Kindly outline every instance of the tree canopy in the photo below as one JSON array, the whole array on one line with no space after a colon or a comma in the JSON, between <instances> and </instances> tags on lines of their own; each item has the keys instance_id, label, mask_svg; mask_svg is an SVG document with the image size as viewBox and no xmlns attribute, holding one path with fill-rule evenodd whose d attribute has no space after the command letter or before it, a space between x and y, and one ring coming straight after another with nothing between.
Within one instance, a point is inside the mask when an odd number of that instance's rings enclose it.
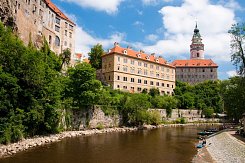
<instances>
[{"instance_id":1,"label":"tree canopy","mask_svg":"<svg viewBox=\"0 0 245 163\"><path fill-rule=\"evenodd\" d=\"M97 69L101 69L102 67L102 56L104 53L104 52L103 48L101 44L99 44L95 45L95 46L91 48L91 50L88 55L89 55L89 59L90 63L91 64L93 68Z\"/></svg>"},{"instance_id":2,"label":"tree canopy","mask_svg":"<svg viewBox=\"0 0 245 163\"><path fill-rule=\"evenodd\" d=\"M61 99L61 95L64 89L64 85L62 83L63 76L60 75L58 68L61 62L57 56L52 52L43 47L40 51L31 46L27 47L14 35L12 33L10 29L6 28L0 23L0 102L0 143L7 143L18 140L25 136L32 136L36 134L49 133L54 133L59 131L59 121L61 105L62 105Z\"/></svg>"},{"instance_id":3,"label":"tree canopy","mask_svg":"<svg viewBox=\"0 0 245 163\"><path fill-rule=\"evenodd\" d=\"M237 67L239 75L242 75L244 78L245 72L245 56L244 51L245 33L245 23L241 23L243 24L236 24L232 25L231 30L230 28L229 32L231 36L231 45L230 43L231 49L231 59L234 64Z\"/></svg>"}]
</instances>

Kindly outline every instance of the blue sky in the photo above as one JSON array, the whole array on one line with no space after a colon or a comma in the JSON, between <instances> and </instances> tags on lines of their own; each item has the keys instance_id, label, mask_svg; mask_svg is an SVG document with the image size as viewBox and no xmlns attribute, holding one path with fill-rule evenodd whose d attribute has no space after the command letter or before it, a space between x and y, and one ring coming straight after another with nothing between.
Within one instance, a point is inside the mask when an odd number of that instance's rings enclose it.
<instances>
[{"instance_id":1,"label":"blue sky","mask_svg":"<svg viewBox=\"0 0 245 163\"><path fill-rule=\"evenodd\" d=\"M119 42L122 47L130 46L137 50L143 50L148 53L155 53L162 56L168 61L172 61L176 59L189 59L189 48L196 20L205 45L205 59L211 58L219 65L218 74L219 79L226 79L231 76L235 75L236 69L232 64L230 60L230 37L227 32L233 23L245 22L244 18L245 12L245 0L52 0L65 14L77 24L76 37L76 51L87 55L91 47L98 43L102 44L105 50L112 48L114 42Z\"/></svg>"}]
</instances>

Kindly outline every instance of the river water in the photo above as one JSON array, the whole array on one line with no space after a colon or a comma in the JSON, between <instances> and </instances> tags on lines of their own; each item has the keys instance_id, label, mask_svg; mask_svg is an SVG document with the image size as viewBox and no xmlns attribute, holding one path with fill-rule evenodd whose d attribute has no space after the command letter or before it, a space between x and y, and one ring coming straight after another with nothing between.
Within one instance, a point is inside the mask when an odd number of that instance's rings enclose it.
<instances>
[{"instance_id":1,"label":"river water","mask_svg":"<svg viewBox=\"0 0 245 163\"><path fill-rule=\"evenodd\" d=\"M197 136L197 132L209 127L207 126L186 126L184 127L167 127L151 130L147 130L123 133L110 133L98 135L75 137L77 138L67 138L59 142L46 145L22 152L10 157L4 159L0 159L0 163L159 163L189 163L197 152L196 145L198 143Z\"/></svg>"}]
</instances>

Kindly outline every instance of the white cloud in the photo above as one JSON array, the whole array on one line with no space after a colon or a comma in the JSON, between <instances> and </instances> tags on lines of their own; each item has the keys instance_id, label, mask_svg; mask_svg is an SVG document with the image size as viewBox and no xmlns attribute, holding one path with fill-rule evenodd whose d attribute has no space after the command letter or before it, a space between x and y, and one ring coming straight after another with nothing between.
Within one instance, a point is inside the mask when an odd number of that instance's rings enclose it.
<instances>
[{"instance_id":1,"label":"white cloud","mask_svg":"<svg viewBox=\"0 0 245 163\"><path fill-rule=\"evenodd\" d=\"M115 14L118 10L118 8L121 2L125 1L123 0L62 0L60 1L72 2L77 4L85 8L90 8L94 9L98 11L104 11L108 13L109 14Z\"/></svg>"},{"instance_id":2,"label":"white cloud","mask_svg":"<svg viewBox=\"0 0 245 163\"><path fill-rule=\"evenodd\" d=\"M143 4L146 5L156 5L158 2L158 0L142 0Z\"/></svg>"},{"instance_id":3,"label":"white cloud","mask_svg":"<svg viewBox=\"0 0 245 163\"><path fill-rule=\"evenodd\" d=\"M132 24L135 26L143 26L144 24L144 23L140 21L136 21Z\"/></svg>"},{"instance_id":4,"label":"white cloud","mask_svg":"<svg viewBox=\"0 0 245 163\"><path fill-rule=\"evenodd\" d=\"M239 4L239 3L234 0L220 0L218 3L225 6L225 7L238 10L244 10Z\"/></svg>"},{"instance_id":5,"label":"white cloud","mask_svg":"<svg viewBox=\"0 0 245 163\"><path fill-rule=\"evenodd\" d=\"M232 70L225 73L229 76L227 77L230 77L238 76L237 72L236 71L236 70Z\"/></svg>"},{"instance_id":6,"label":"white cloud","mask_svg":"<svg viewBox=\"0 0 245 163\"><path fill-rule=\"evenodd\" d=\"M145 39L149 41L152 41L153 42L157 40L158 38L158 36L154 34L149 34L151 35L147 35Z\"/></svg>"},{"instance_id":7,"label":"white cloud","mask_svg":"<svg viewBox=\"0 0 245 163\"><path fill-rule=\"evenodd\" d=\"M144 28L143 30L144 23L140 21L136 21L132 24L135 26L142 32L144 32Z\"/></svg>"},{"instance_id":8,"label":"white cloud","mask_svg":"<svg viewBox=\"0 0 245 163\"><path fill-rule=\"evenodd\" d=\"M143 15L143 11L137 10L136 10L138 14L139 15Z\"/></svg>"},{"instance_id":9,"label":"white cloud","mask_svg":"<svg viewBox=\"0 0 245 163\"><path fill-rule=\"evenodd\" d=\"M162 32L161 34L164 39L158 41L153 45L148 46L146 45L141 45L143 49L148 52L153 52L170 56L177 56L179 58L184 56L179 56L185 54L189 54L189 46L191 43L191 39L192 37L196 18L198 21L198 27L202 36L205 47L205 58L211 58L217 60L221 60L225 61L230 60L230 37L227 32L235 21L234 9L229 8L218 4L214 4L207 0L184 0L181 6L166 6L161 9L158 13L162 14L163 28L165 30L158 30L158 32ZM189 58L189 56L185 56L185 57Z\"/></svg>"},{"instance_id":10,"label":"white cloud","mask_svg":"<svg viewBox=\"0 0 245 163\"><path fill-rule=\"evenodd\" d=\"M111 48L111 45L115 42L123 42L125 35L121 33L116 32L110 36L106 39L105 39L94 37L87 32L81 27L77 26L76 31L76 39L75 52L81 52L85 55L87 55L89 51L90 53L91 47L92 47L97 44L102 44L103 48L106 50L107 48Z\"/></svg>"},{"instance_id":11,"label":"white cloud","mask_svg":"<svg viewBox=\"0 0 245 163\"><path fill-rule=\"evenodd\" d=\"M142 3L145 5L152 5L153 6L159 4L161 2L165 2L166 3L174 1L172 0L142 0Z\"/></svg>"},{"instance_id":12,"label":"white cloud","mask_svg":"<svg viewBox=\"0 0 245 163\"><path fill-rule=\"evenodd\" d=\"M125 34L117 32L115 32L107 38L105 39L96 37L91 34L83 29L82 27L77 24L77 18L75 15L68 13L64 10L63 10L65 15L69 18L75 23L78 25L76 25L75 42L75 52L78 53L82 53L87 57L88 52L90 52L91 48L95 45L99 43L100 45L101 43L104 49L105 50L111 48L111 47L114 42L118 42L127 44L127 42L123 41L125 37ZM109 29L110 27L113 31L115 29L114 26L110 25L109 24Z\"/></svg>"}]
</instances>

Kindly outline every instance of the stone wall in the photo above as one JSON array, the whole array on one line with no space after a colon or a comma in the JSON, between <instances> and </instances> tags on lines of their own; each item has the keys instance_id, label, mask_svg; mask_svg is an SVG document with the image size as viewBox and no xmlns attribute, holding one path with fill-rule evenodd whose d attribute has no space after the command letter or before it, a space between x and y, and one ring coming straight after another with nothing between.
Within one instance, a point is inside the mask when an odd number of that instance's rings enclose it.
<instances>
[{"instance_id":1,"label":"stone wall","mask_svg":"<svg viewBox=\"0 0 245 163\"><path fill-rule=\"evenodd\" d=\"M121 118L118 114L114 115L105 115L105 114L101 109L99 106L94 106L92 107L86 111L85 111L81 109L75 109L71 111L70 110L71 121L71 125L70 127L74 130L83 130L86 128L101 128L118 127L121 121Z\"/></svg>"},{"instance_id":2,"label":"stone wall","mask_svg":"<svg viewBox=\"0 0 245 163\"><path fill-rule=\"evenodd\" d=\"M174 121L178 119L179 118L186 118L184 119L188 122L202 122L215 121L219 122L220 120L221 119L213 118L203 118L201 114L201 111L197 110L180 109L173 109L170 117L167 117L166 110L167 109L148 109L151 111L155 110L159 112L162 118L162 120Z\"/></svg>"},{"instance_id":3,"label":"stone wall","mask_svg":"<svg viewBox=\"0 0 245 163\"><path fill-rule=\"evenodd\" d=\"M10 24L15 25L11 23L13 23L13 20L12 21L11 18L13 19L13 11L12 12L13 5L13 1L11 0L1 0L0 3L0 18L3 23L3 24L8 25L12 25Z\"/></svg>"},{"instance_id":4,"label":"stone wall","mask_svg":"<svg viewBox=\"0 0 245 163\"><path fill-rule=\"evenodd\" d=\"M105 115L105 114L100 107L96 105L86 109L77 109L67 110L62 113L61 125L63 126L66 131L66 129L79 130L90 129L101 128L105 128L116 127L120 126L122 121L122 117L118 114L110 115ZM220 122L220 119L214 118L202 118L201 113L199 110L193 110L177 109L173 109L170 117L167 117L166 110L167 109L149 109L149 111L157 111L160 113L162 120L169 121L174 121L180 118L185 118L186 122Z\"/></svg>"}]
</instances>

